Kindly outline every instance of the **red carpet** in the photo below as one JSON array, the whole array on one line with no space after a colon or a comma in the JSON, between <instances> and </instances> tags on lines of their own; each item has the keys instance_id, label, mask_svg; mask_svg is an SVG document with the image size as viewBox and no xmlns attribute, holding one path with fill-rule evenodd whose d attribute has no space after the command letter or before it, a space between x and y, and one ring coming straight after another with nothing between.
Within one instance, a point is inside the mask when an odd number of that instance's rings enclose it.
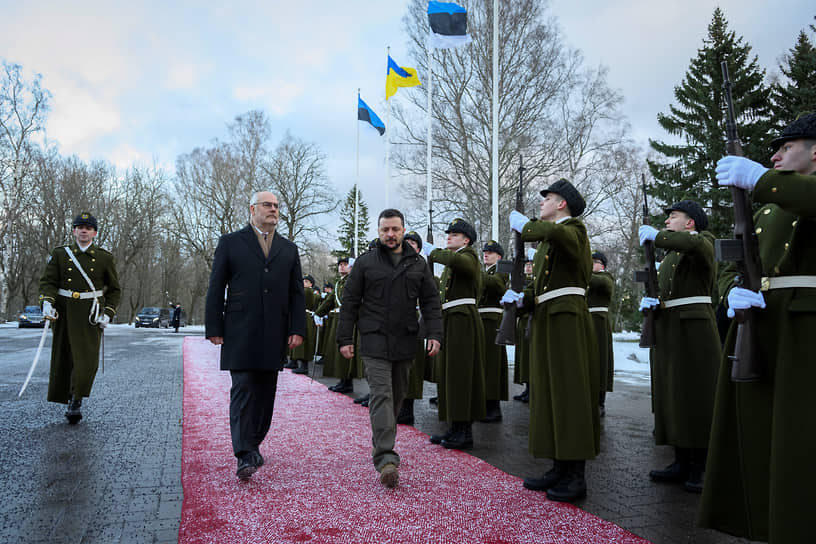
<instances>
[{"instance_id":1,"label":"red carpet","mask_svg":"<svg viewBox=\"0 0 816 544\"><path fill-rule=\"evenodd\" d=\"M470 455L429 444L426 435L409 426L399 426L396 448L402 458L399 487L389 490L381 486L370 459L371 436L367 410L352 403L347 396L331 393L322 384L287 371L280 375L276 404L270 432L260 449L266 463L248 482L240 482L235 475L236 463L232 453L228 425L229 374L218 370L218 350L204 339L187 337L184 342L183 448L182 477L184 496L178 543L494 543L646 543L644 539L570 505L547 501L545 494L524 490L519 480Z\"/></svg>"}]
</instances>

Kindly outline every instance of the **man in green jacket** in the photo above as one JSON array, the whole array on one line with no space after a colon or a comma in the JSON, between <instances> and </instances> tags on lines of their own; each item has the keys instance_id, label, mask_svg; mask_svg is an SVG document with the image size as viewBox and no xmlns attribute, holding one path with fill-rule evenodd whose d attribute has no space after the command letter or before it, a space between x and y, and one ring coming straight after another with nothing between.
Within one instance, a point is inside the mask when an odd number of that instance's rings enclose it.
<instances>
[{"instance_id":1,"label":"man in green jacket","mask_svg":"<svg viewBox=\"0 0 816 544\"><path fill-rule=\"evenodd\" d=\"M592 253L593 269L587 296L587 301L595 330L598 347L599 376L600 380L599 399L599 408L601 417L605 415L605 403L606 393L612 391L614 374L614 359L611 324L609 317L609 308L614 288L614 277L607 271L607 258L601 251Z\"/></svg>"},{"instance_id":2,"label":"man in green jacket","mask_svg":"<svg viewBox=\"0 0 816 544\"><path fill-rule=\"evenodd\" d=\"M72 227L75 243L58 247L51 252L39 285L40 299L45 317L54 321L48 400L69 405L65 414L69 424L75 424L82 419L81 407L82 397L89 397L98 367L100 344L103 330L115 315L121 296L121 291L113 255L92 242L98 233L96 219L88 213L82 213L75 218Z\"/></svg>"},{"instance_id":3,"label":"man in green jacket","mask_svg":"<svg viewBox=\"0 0 816 544\"><path fill-rule=\"evenodd\" d=\"M737 326L733 321L726 340L718 384L705 482L699 516L701 525L754 540L783 543L813 542L813 490L816 486L816 470L812 469L816 438L810 427L816 419L816 406L813 401L813 385L816 381L814 358L816 320L816 152L816 114L808 114L791 123L773 143L772 170L743 157L725 157L717 165L718 184L750 190L753 202L764 204L754 217L763 277L763 288L759 293L733 286L726 295L730 312L751 307L758 338L756 343L765 374L759 382L735 383L730 378Z\"/></svg>"},{"instance_id":4,"label":"man in green jacket","mask_svg":"<svg viewBox=\"0 0 816 544\"><path fill-rule=\"evenodd\" d=\"M478 309L485 333L485 375L486 399L486 416L481 421L485 423L502 422L501 400L508 400L509 393L508 374L508 360L505 346L496 344L496 334L501 321L503 311L499 301L507 288L509 278L508 274L497 272L497 263L504 255L504 251L501 245L494 240L490 240L482 248L485 268L483 275L483 287Z\"/></svg>"},{"instance_id":5,"label":"man in green jacket","mask_svg":"<svg viewBox=\"0 0 816 544\"><path fill-rule=\"evenodd\" d=\"M639 232L641 244L651 239L656 247L668 250L658 270L659 300L645 296L640 308L659 307L655 314L655 330L656 346L651 349L652 403L655 421L655 441L657 445L670 445L674 447L675 459L666 469L653 470L648 474L654 482L682 482L686 491L701 493L706 452L708 445L716 382L721 353L711 294L716 275L713 234L705 230L709 220L700 205L692 200L682 200L666 210L666 228L660 231L648 225L641 225Z\"/></svg>"},{"instance_id":6,"label":"man in green jacket","mask_svg":"<svg viewBox=\"0 0 816 544\"><path fill-rule=\"evenodd\" d=\"M472 246L476 239L475 229L467 222L457 218L447 226L446 249L435 248L431 243L424 243L422 250L427 255L431 268L435 262L445 265L440 281L440 299L442 304L444 335L442 349L437 357L439 420L451 422L449 430L443 435L430 436L430 442L452 449L465 449L473 446L472 421L484 418L485 412L484 331L477 307L482 288L481 268L478 257Z\"/></svg>"},{"instance_id":7,"label":"man in green jacket","mask_svg":"<svg viewBox=\"0 0 816 544\"><path fill-rule=\"evenodd\" d=\"M541 191L540 221L530 221L521 213L513 211L510 216L510 228L521 233L523 242L538 242L533 262L533 283L520 294L508 289L502 299L503 303L515 302L523 311L533 313L530 341L529 400L530 405L529 448L532 456L554 459L553 468L539 478L524 479L525 488L546 492L550 500L571 502L586 496L585 461L596 457L599 451L600 435L598 401L599 381L595 335L586 301L586 295L592 268L591 254L585 226L579 218L586 205L584 199L569 181L562 179Z\"/></svg>"},{"instance_id":8,"label":"man in green jacket","mask_svg":"<svg viewBox=\"0 0 816 544\"><path fill-rule=\"evenodd\" d=\"M316 325L326 327L326 342L330 345L324 346L323 359L323 377L335 377L340 380L334 385L327 388L332 391L340 393L348 393L353 392L353 379L363 377L356 372L357 364L356 356L350 360L344 358L335 343L337 327L337 316L340 310L345 283L354 263L354 258L342 257L338 260L338 273L340 277L332 291L324 298L315 311L313 319ZM328 316L328 323L324 322Z\"/></svg>"}]
</instances>

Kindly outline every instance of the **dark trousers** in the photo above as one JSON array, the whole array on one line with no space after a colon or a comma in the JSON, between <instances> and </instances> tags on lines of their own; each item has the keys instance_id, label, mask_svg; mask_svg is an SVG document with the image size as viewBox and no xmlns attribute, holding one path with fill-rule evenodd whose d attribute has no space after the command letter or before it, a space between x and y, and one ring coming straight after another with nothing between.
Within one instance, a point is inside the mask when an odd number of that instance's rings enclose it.
<instances>
[{"instance_id":1,"label":"dark trousers","mask_svg":"<svg viewBox=\"0 0 816 544\"><path fill-rule=\"evenodd\" d=\"M272 418L277 385L278 372L242 371L230 371L232 382L230 393L230 427L232 443L235 456L239 457L247 453L258 450L269 429Z\"/></svg>"}]
</instances>

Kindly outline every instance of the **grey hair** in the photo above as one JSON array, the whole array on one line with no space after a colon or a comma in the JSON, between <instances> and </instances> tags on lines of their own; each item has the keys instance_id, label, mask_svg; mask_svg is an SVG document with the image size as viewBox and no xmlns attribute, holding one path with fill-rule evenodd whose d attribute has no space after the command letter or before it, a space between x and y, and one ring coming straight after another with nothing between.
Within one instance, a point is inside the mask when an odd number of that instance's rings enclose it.
<instances>
[{"instance_id":1,"label":"grey hair","mask_svg":"<svg viewBox=\"0 0 816 544\"><path fill-rule=\"evenodd\" d=\"M257 204L259 192L254 192L256 193L253 193L250 199L250 206L255 206L253 205Z\"/></svg>"}]
</instances>

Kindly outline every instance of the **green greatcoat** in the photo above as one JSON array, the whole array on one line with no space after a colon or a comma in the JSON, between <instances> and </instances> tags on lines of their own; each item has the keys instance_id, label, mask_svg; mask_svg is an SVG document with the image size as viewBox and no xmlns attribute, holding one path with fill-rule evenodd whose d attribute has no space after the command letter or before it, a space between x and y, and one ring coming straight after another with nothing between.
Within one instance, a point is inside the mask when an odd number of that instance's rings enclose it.
<instances>
[{"instance_id":1,"label":"green greatcoat","mask_svg":"<svg viewBox=\"0 0 816 544\"><path fill-rule=\"evenodd\" d=\"M610 305L614 287L614 276L605 270L598 272L593 272L590 281L587 297L587 302L595 331L598 348L599 361L600 391L613 392L614 370L614 358L612 334L612 329L608 309Z\"/></svg>"},{"instance_id":2,"label":"green greatcoat","mask_svg":"<svg viewBox=\"0 0 816 544\"><path fill-rule=\"evenodd\" d=\"M436 372L439 379L438 392L439 419L451 422L469 422L485 418L484 331L475 303L443 309L444 338L441 351L436 358ZM464 298L479 299L482 287L481 266L475 251L470 245L458 251L434 248L429 257L430 266L435 262L446 265L440 280L440 295L442 304Z\"/></svg>"},{"instance_id":3,"label":"green greatcoat","mask_svg":"<svg viewBox=\"0 0 816 544\"><path fill-rule=\"evenodd\" d=\"M597 346L585 295L564 295L540 304L535 303L536 296L564 287L576 287L587 290L592 268L590 247L584 224L578 218L568 218L562 222L530 221L523 227L522 238L524 242L539 242L533 262L533 284L524 291L524 311L534 313L530 339L530 368L529 385L530 397L529 450L532 456L562 460L582 460L594 458L599 453L600 435Z\"/></svg>"},{"instance_id":4,"label":"green greatcoat","mask_svg":"<svg viewBox=\"0 0 816 544\"><path fill-rule=\"evenodd\" d=\"M351 359L347 359L341 355L335 340L337 328L337 317L341 303L344 288L348 275L345 275L338 280L332 293L325 297L314 313L321 317L329 316L325 325L326 333L325 339L328 344L325 348L322 360L324 377L334 377L339 379L356 378L361 378L363 374L359 371L358 356L356 352L356 328L355 332L355 355Z\"/></svg>"},{"instance_id":5,"label":"green greatcoat","mask_svg":"<svg viewBox=\"0 0 816 544\"><path fill-rule=\"evenodd\" d=\"M706 448L708 443L716 382L721 355L720 342L711 301L659 309L655 314L655 331L656 345L650 352L652 375L652 400L655 422L655 444L689 448ZM661 305L667 301L687 297L706 296L710 299L716 272L712 234L706 230L698 234L686 231L676 232L661 229L654 241L655 247L669 250L657 271Z\"/></svg>"},{"instance_id":6,"label":"green greatcoat","mask_svg":"<svg viewBox=\"0 0 816 544\"><path fill-rule=\"evenodd\" d=\"M317 328L314 322L313 316L319 300L321 300L318 294L312 288L304 288L306 315L306 335L301 345L296 348L290 350L290 358L293 360L311 361L314 357L315 351L315 345Z\"/></svg>"},{"instance_id":7,"label":"green greatcoat","mask_svg":"<svg viewBox=\"0 0 816 544\"><path fill-rule=\"evenodd\" d=\"M730 380L731 362L726 356L733 354L737 325L732 321L726 341L718 381L704 489L700 504L699 519L701 525L754 540L782 543L813 542L813 518L816 472L813 468L813 455L816 450L816 435L811 426L816 420L816 406L813 399L813 385L816 381L816 340L816 288L782 288L763 292L766 308L753 310L758 339L759 356L765 366L765 378L756 383L735 383ZM753 201L767 204L754 217L764 277L816 275L816 176L771 170L761 177L752 194Z\"/></svg>"},{"instance_id":8,"label":"green greatcoat","mask_svg":"<svg viewBox=\"0 0 816 544\"><path fill-rule=\"evenodd\" d=\"M509 278L508 274L501 274L496 272L496 265L491 265L483 274L483 287L478 309L482 322L485 335L485 384L486 400L508 400L509 387L508 380L508 360L505 346L496 344L495 339L502 316L501 298L507 289Z\"/></svg>"},{"instance_id":9,"label":"green greatcoat","mask_svg":"<svg viewBox=\"0 0 816 544\"><path fill-rule=\"evenodd\" d=\"M53 334L48 396L48 401L67 404L73 395L89 397L98 367L102 330L89 322L89 315L92 309L93 299L80 299L68 298L58 294L58 289L81 292L91 291L90 287L65 250L66 246L75 256L97 291L103 291L103 295L98 299L100 315L102 311L112 319L115 315L121 296L121 290L113 256L107 251L93 244L84 252L80 250L77 244L61 246L52 251L39 284L40 300L51 302L59 317L53 324Z\"/></svg>"},{"instance_id":10,"label":"green greatcoat","mask_svg":"<svg viewBox=\"0 0 816 544\"><path fill-rule=\"evenodd\" d=\"M529 384L529 339L530 323L532 314L521 315L517 312L515 332L514 361L514 372L513 383L520 384ZM531 284L531 278L525 282L525 289Z\"/></svg>"}]
</instances>

